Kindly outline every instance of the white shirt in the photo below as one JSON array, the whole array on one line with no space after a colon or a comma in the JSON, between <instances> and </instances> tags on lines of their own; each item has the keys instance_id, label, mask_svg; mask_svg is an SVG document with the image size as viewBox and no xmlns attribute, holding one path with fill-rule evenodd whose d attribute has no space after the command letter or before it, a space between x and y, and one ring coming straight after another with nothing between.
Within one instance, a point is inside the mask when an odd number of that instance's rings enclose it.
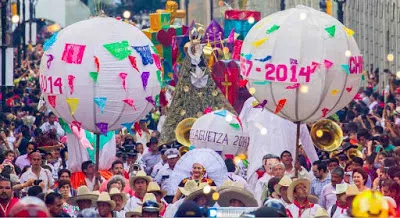
<instances>
[{"instance_id":1,"label":"white shirt","mask_svg":"<svg viewBox=\"0 0 400 218\"><path fill-rule=\"evenodd\" d=\"M261 206L265 199L262 199L264 193L267 189L268 184L269 180L274 176L272 176L266 173L264 173L264 175L259 179L257 181L254 191L254 196L260 206Z\"/></svg>"},{"instance_id":2,"label":"white shirt","mask_svg":"<svg viewBox=\"0 0 400 218\"><path fill-rule=\"evenodd\" d=\"M147 143L150 139L150 136L153 131L154 130L149 130L149 134L145 132L142 129L142 134L140 137L139 133L136 133L136 143L140 143L143 144L144 152L145 153L147 153L148 152Z\"/></svg>"},{"instance_id":3,"label":"white shirt","mask_svg":"<svg viewBox=\"0 0 400 218\"><path fill-rule=\"evenodd\" d=\"M238 175L237 175L233 172L228 172L227 175L228 179L230 179L232 181L237 182L243 184L245 189L249 191L252 191L249 188L249 186L246 180L242 177Z\"/></svg>"},{"instance_id":4,"label":"white shirt","mask_svg":"<svg viewBox=\"0 0 400 218\"><path fill-rule=\"evenodd\" d=\"M119 218L125 218L126 211L125 210L125 209L120 210L122 211L114 211L115 215L114 217Z\"/></svg>"},{"instance_id":5,"label":"white shirt","mask_svg":"<svg viewBox=\"0 0 400 218\"><path fill-rule=\"evenodd\" d=\"M58 172L61 168L62 164L60 163L62 163L62 159L60 158L54 163L50 163L46 164L49 165L52 169L52 173L53 179L57 180L58 178Z\"/></svg>"},{"instance_id":6,"label":"white shirt","mask_svg":"<svg viewBox=\"0 0 400 218\"><path fill-rule=\"evenodd\" d=\"M54 184L54 180L53 180L51 172L49 170L42 168L41 169L38 178L32 171L32 169L29 169L29 170L22 174L20 179L22 184L23 183L24 183L30 179L33 178L36 180L42 180L44 184L44 188L43 192L46 193Z\"/></svg>"},{"instance_id":7,"label":"white shirt","mask_svg":"<svg viewBox=\"0 0 400 218\"><path fill-rule=\"evenodd\" d=\"M132 196L127 202L124 208L126 212L127 211L134 211L136 207L138 207L142 206L142 200L141 200L135 196Z\"/></svg>"},{"instance_id":8,"label":"white shirt","mask_svg":"<svg viewBox=\"0 0 400 218\"><path fill-rule=\"evenodd\" d=\"M40 128L43 132L44 133L45 133L51 130L51 129L55 129L57 133L57 136L60 137L64 136L65 134L65 133L61 126L58 122L54 121L53 125L52 125L48 122L43 123L41 127Z\"/></svg>"},{"instance_id":9,"label":"white shirt","mask_svg":"<svg viewBox=\"0 0 400 218\"><path fill-rule=\"evenodd\" d=\"M157 130L160 132L162 132L162 128L164 124L166 119L166 115L161 115L157 126Z\"/></svg>"},{"instance_id":10,"label":"white shirt","mask_svg":"<svg viewBox=\"0 0 400 218\"><path fill-rule=\"evenodd\" d=\"M376 101L372 102L369 106L369 113L372 113L374 108L377 107L375 106L379 104L377 103L379 102Z\"/></svg>"},{"instance_id":11,"label":"white shirt","mask_svg":"<svg viewBox=\"0 0 400 218\"><path fill-rule=\"evenodd\" d=\"M299 208L293 203L286 207L289 212L290 212L288 217L299 218L306 218L315 217L315 215L317 211L318 208L322 208L317 204L314 204L314 206L310 208L304 209L299 217L299 213L300 212Z\"/></svg>"},{"instance_id":12,"label":"white shirt","mask_svg":"<svg viewBox=\"0 0 400 218\"><path fill-rule=\"evenodd\" d=\"M167 191L167 195L170 196L174 196L176 193L170 183L171 180L170 176L172 173L174 171L170 168L168 164L166 164L165 167L162 168L157 175L155 179L156 182L160 184L162 190L163 190Z\"/></svg>"},{"instance_id":13,"label":"white shirt","mask_svg":"<svg viewBox=\"0 0 400 218\"><path fill-rule=\"evenodd\" d=\"M343 209L339 207L337 207L332 217L330 218L338 218L342 216L343 215L347 215L347 209ZM332 207L334 206L331 206L328 210L328 212L327 210L329 216L331 216Z\"/></svg>"},{"instance_id":14,"label":"white shirt","mask_svg":"<svg viewBox=\"0 0 400 218\"><path fill-rule=\"evenodd\" d=\"M95 175L92 180L91 180L86 177L85 176L85 181L87 186L90 191L93 191L96 179ZM105 180L102 176L101 179L102 181L106 181Z\"/></svg>"},{"instance_id":15,"label":"white shirt","mask_svg":"<svg viewBox=\"0 0 400 218\"><path fill-rule=\"evenodd\" d=\"M165 161L165 163L162 161L160 161L160 162L156 164L153 168L151 175L152 178L156 178L157 174L168 165Z\"/></svg>"},{"instance_id":16,"label":"white shirt","mask_svg":"<svg viewBox=\"0 0 400 218\"><path fill-rule=\"evenodd\" d=\"M304 179L309 179L307 180L311 181L311 179L308 171L303 167L301 167L302 170L298 172L298 174L299 178ZM291 178L295 177L295 167L293 167L291 171L292 172L289 172L285 171L284 175L289 176Z\"/></svg>"}]
</instances>

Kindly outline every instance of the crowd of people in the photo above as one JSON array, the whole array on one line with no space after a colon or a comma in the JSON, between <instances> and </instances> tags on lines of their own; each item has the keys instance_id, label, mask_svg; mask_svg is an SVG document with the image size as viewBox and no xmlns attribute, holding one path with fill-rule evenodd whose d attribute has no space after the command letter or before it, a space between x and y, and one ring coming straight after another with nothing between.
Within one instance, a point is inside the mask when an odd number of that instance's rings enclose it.
<instances>
[{"instance_id":1,"label":"crowd of people","mask_svg":"<svg viewBox=\"0 0 400 218\"><path fill-rule=\"evenodd\" d=\"M344 137L341 146L332 153L316 148L319 155L319 160L311 162L302 148L298 157L286 150L280 154L265 154L262 161L263 165L254 173L246 176L245 165L231 158L225 158L226 179L222 184L218 184L207 174L207 170L201 163L194 163L190 168L190 176L182 180L177 188L172 185L171 176L177 163L185 155L177 141L165 144L159 144L160 130L159 117L150 115L140 121L139 128L134 128L130 131L118 131L115 136L116 155L108 171L99 173L91 160L82 161L81 168L82 178L78 180L68 166L68 143L65 139L66 134L56 115L49 111L41 98L39 78L40 59L43 52L41 44L29 49L27 56L19 68L16 63L14 87L9 87L2 96L6 101L6 107L0 115L0 216L5 217L138 217L201 217L213 216L209 208L244 207L242 216L265 217L353 217L360 216L365 208L361 209L352 202L361 193L369 190L383 194L386 206L380 201L366 206L371 217L385 210L393 217L400 216L400 105L400 82L393 74L384 90L379 87L379 69L365 75L367 86L363 88L350 104L330 118L340 125ZM158 114L166 108L156 108L153 112Z\"/></svg>"}]
</instances>

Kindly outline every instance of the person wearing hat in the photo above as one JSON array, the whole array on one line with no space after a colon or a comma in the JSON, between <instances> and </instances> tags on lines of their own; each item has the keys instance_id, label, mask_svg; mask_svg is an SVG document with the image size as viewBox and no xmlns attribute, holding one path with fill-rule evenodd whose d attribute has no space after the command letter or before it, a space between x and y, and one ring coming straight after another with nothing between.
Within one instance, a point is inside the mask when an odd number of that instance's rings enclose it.
<instances>
[{"instance_id":1,"label":"person wearing hat","mask_svg":"<svg viewBox=\"0 0 400 218\"><path fill-rule=\"evenodd\" d=\"M354 184L350 184L352 185L348 185L345 192L346 199L346 203L348 207L346 213L343 214L339 217L352 217L352 204L354 199L360 192L356 185Z\"/></svg>"},{"instance_id":2,"label":"person wearing hat","mask_svg":"<svg viewBox=\"0 0 400 218\"><path fill-rule=\"evenodd\" d=\"M142 207L136 207L134 211L130 212L126 212L125 217L128 218L141 218L142 216Z\"/></svg>"},{"instance_id":3,"label":"person wearing hat","mask_svg":"<svg viewBox=\"0 0 400 218\"><path fill-rule=\"evenodd\" d=\"M156 202L155 197L153 194L147 193L142 206L142 216L145 217L160 217L159 212L160 211L159 204Z\"/></svg>"},{"instance_id":4,"label":"person wearing hat","mask_svg":"<svg viewBox=\"0 0 400 218\"><path fill-rule=\"evenodd\" d=\"M195 186L194 191L187 195L183 193L186 197L185 196L184 201L193 201L197 203L200 207L213 207L216 202L212 196L216 191L214 188L214 187L209 186L208 183L201 183L196 187Z\"/></svg>"},{"instance_id":5,"label":"person wearing hat","mask_svg":"<svg viewBox=\"0 0 400 218\"><path fill-rule=\"evenodd\" d=\"M337 198L336 194L334 194L335 189L336 191L336 186L342 183L343 183L344 175L344 171L341 167L337 167L331 171L331 183L325 185L322 189L321 195L319 203L323 208L328 209L332 206L336 204Z\"/></svg>"},{"instance_id":6,"label":"person wearing hat","mask_svg":"<svg viewBox=\"0 0 400 218\"><path fill-rule=\"evenodd\" d=\"M152 181L150 177L143 171L139 171L134 177L131 177L129 183L132 189L135 192L133 196L131 196L127 203L125 207L126 211L132 211L142 203L144 197L147 192L148 184Z\"/></svg>"},{"instance_id":7,"label":"person wearing hat","mask_svg":"<svg viewBox=\"0 0 400 218\"><path fill-rule=\"evenodd\" d=\"M288 188L287 194L288 198L288 199L293 203L288 206L287 207L287 212L289 217L299 217L303 218L314 217L318 208L322 208L318 204L314 204L310 202L309 203L308 197L310 194L310 181L307 179L298 179L293 181L292 182Z\"/></svg>"},{"instance_id":8,"label":"person wearing hat","mask_svg":"<svg viewBox=\"0 0 400 218\"><path fill-rule=\"evenodd\" d=\"M165 156L165 152L171 147L167 144L163 144L158 147L159 152L160 150L161 156L162 161L158 162L153 168L153 170L151 176L153 178L155 178L160 170L167 164L167 157Z\"/></svg>"},{"instance_id":9,"label":"person wearing hat","mask_svg":"<svg viewBox=\"0 0 400 218\"><path fill-rule=\"evenodd\" d=\"M155 195L156 201L159 205L160 209L160 216L163 216L165 212L168 205L164 200L164 196L165 197L167 193L165 190L161 190L159 185L155 182L150 182L147 189L147 193L150 193Z\"/></svg>"},{"instance_id":10,"label":"person wearing hat","mask_svg":"<svg viewBox=\"0 0 400 218\"><path fill-rule=\"evenodd\" d=\"M80 211L81 211L84 209L90 208L95 206L98 195L94 194L96 193L91 192L87 186L80 186L79 188L78 186L77 194L76 196L67 198L66 201L69 205L78 206Z\"/></svg>"},{"instance_id":11,"label":"person wearing hat","mask_svg":"<svg viewBox=\"0 0 400 218\"><path fill-rule=\"evenodd\" d=\"M336 204L331 206L328 210L328 214L329 214L331 218L339 218L341 215L346 214L348 206L347 204L346 197L347 199L346 192L348 185L347 183L343 183L341 184L337 184L336 186L336 190L332 192L337 196L337 199Z\"/></svg>"},{"instance_id":12,"label":"person wearing hat","mask_svg":"<svg viewBox=\"0 0 400 218\"><path fill-rule=\"evenodd\" d=\"M130 175L133 173L135 174L136 173L139 171L143 170L145 166L144 165L138 158L138 152L135 150L130 150L126 152L127 158L125 163L124 164L124 168L126 172Z\"/></svg>"},{"instance_id":13,"label":"person wearing hat","mask_svg":"<svg viewBox=\"0 0 400 218\"><path fill-rule=\"evenodd\" d=\"M202 212L200 208L195 202L191 201L185 201L187 202L183 202L179 207L174 217L202 217Z\"/></svg>"},{"instance_id":14,"label":"person wearing hat","mask_svg":"<svg viewBox=\"0 0 400 218\"><path fill-rule=\"evenodd\" d=\"M263 165L262 169L264 170L261 177L258 178L254 187L254 195L258 202L259 202L260 206L261 204L267 196L265 196L266 194L267 186L270 179L274 177L273 172L273 166L279 163L281 159L277 156L272 154L268 154L263 157ZM252 186L252 182L250 179L249 184L251 188ZM259 175L259 171L256 171L257 175Z\"/></svg>"},{"instance_id":15,"label":"person wearing hat","mask_svg":"<svg viewBox=\"0 0 400 218\"><path fill-rule=\"evenodd\" d=\"M272 165L279 163L280 159L278 156L272 154L268 154L264 156L262 161L263 165L254 173L251 176L248 180L248 182L250 190L255 190L257 183L262 183L260 182L267 184L269 179L270 178L272 178ZM261 179L263 180L259 182L257 181ZM268 174L265 176L263 175ZM261 185L263 184L258 184Z\"/></svg>"},{"instance_id":16,"label":"person wearing hat","mask_svg":"<svg viewBox=\"0 0 400 218\"><path fill-rule=\"evenodd\" d=\"M291 203L287 196L287 192L288 188L292 182L292 180L287 176L283 176L279 182L279 183L274 186L274 190L281 198L280 200L285 207L289 205Z\"/></svg>"},{"instance_id":17,"label":"person wearing hat","mask_svg":"<svg viewBox=\"0 0 400 218\"><path fill-rule=\"evenodd\" d=\"M179 156L179 151L175 148L171 148L164 152L167 159L167 164L157 175L155 179L157 183L161 184L161 189L167 191L167 196L165 196L165 199L167 203L172 203L172 201L174 197L175 191L174 192L174 187L171 186L170 181L171 181L170 176L173 172L174 168L180 157Z\"/></svg>"},{"instance_id":18,"label":"person wearing hat","mask_svg":"<svg viewBox=\"0 0 400 218\"><path fill-rule=\"evenodd\" d=\"M116 205L115 201L111 200L109 193L105 192L102 192L99 196L97 200L97 207L99 215L99 217L113 217L113 210L114 210Z\"/></svg>"},{"instance_id":19,"label":"person wearing hat","mask_svg":"<svg viewBox=\"0 0 400 218\"><path fill-rule=\"evenodd\" d=\"M146 167L145 170L145 172L149 175L151 175L154 166L161 161L162 161L161 157L161 153L158 149L158 139L154 137L153 136L147 144L148 148L149 146L149 150L150 151L146 152L146 148L142 159L142 161Z\"/></svg>"},{"instance_id":20,"label":"person wearing hat","mask_svg":"<svg viewBox=\"0 0 400 218\"><path fill-rule=\"evenodd\" d=\"M109 192L110 197L115 203L115 207L113 211L113 217L121 218L125 217L126 210L125 212L124 207L127 201L127 195L126 193L122 193L118 188L111 188L111 189Z\"/></svg>"},{"instance_id":21,"label":"person wearing hat","mask_svg":"<svg viewBox=\"0 0 400 218\"><path fill-rule=\"evenodd\" d=\"M250 191L245 190L243 184L237 182L227 181L221 187L218 192L219 193L218 204L219 206L224 207L258 207L258 204L252 193L248 192Z\"/></svg>"}]
</instances>

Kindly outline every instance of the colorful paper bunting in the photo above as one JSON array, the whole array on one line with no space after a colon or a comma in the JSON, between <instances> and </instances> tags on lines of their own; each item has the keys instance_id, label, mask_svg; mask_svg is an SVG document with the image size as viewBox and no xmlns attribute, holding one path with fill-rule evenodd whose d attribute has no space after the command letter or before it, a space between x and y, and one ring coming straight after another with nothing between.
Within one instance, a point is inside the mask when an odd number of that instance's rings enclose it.
<instances>
[{"instance_id":1,"label":"colorful paper bunting","mask_svg":"<svg viewBox=\"0 0 400 218\"><path fill-rule=\"evenodd\" d=\"M122 123L121 125L125 127L126 129L127 127L127 129L129 133L129 134L133 135L133 133L131 129L134 123L135 122L132 122L128 123Z\"/></svg>"},{"instance_id":2,"label":"colorful paper bunting","mask_svg":"<svg viewBox=\"0 0 400 218\"><path fill-rule=\"evenodd\" d=\"M157 70L156 74L157 72L157 78L160 85L163 86L162 77L162 72L159 70Z\"/></svg>"},{"instance_id":3,"label":"colorful paper bunting","mask_svg":"<svg viewBox=\"0 0 400 218\"><path fill-rule=\"evenodd\" d=\"M346 90L347 92L351 92L353 88L351 87L347 87Z\"/></svg>"},{"instance_id":4,"label":"colorful paper bunting","mask_svg":"<svg viewBox=\"0 0 400 218\"><path fill-rule=\"evenodd\" d=\"M271 28L266 31L267 34L270 34L279 29L281 27L278 25L274 24Z\"/></svg>"},{"instance_id":5,"label":"colorful paper bunting","mask_svg":"<svg viewBox=\"0 0 400 218\"><path fill-rule=\"evenodd\" d=\"M290 64L293 65L297 65L298 64L298 60L296 59L290 58Z\"/></svg>"},{"instance_id":6,"label":"colorful paper bunting","mask_svg":"<svg viewBox=\"0 0 400 218\"><path fill-rule=\"evenodd\" d=\"M232 29L228 37L228 43L234 43L235 28L232 28Z\"/></svg>"},{"instance_id":7,"label":"colorful paper bunting","mask_svg":"<svg viewBox=\"0 0 400 218\"><path fill-rule=\"evenodd\" d=\"M61 118L58 118L58 121L64 131L68 134L72 133L71 129L67 123Z\"/></svg>"},{"instance_id":8,"label":"colorful paper bunting","mask_svg":"<svg viewBox=\"0 0 400 218\"><path fill-rule=\"evenodd\" d=\"M252 57L252 54L244 54L243 57L244 55L245 59L250 61Z\"/></svg>"},{"instance_id":9,"label":"colorful paper bunting","mask_svg":"<svg viewBox=\"0 0 400 218\"><path fill-rule=\"evenodd\" d=\"M155 54L158 54L157 48L155 46L151 46L152 49Z\"/></svg>"},{"instance_id":10,"label":"colorful paper bunting","mask_svg":"<svg viewBox=\"0 0 400 218\"><path fill-rule=\"evenodd\" d=\"M248 82L248 80L246 79L242 79L244 80L240 80L238 83L238 86L241 88L247 87L246 86Z\"/></svg>"},{"instance_id":11,"label":"colorful paper bunting","mask_svg":"<svg viewBox=\"0 0 400 218\"><path fill-rule=\"evenodd\" d=\"M353 30L346 27L343 27L348 36L350 36L350 37L354 35L355 33Z\"/></svg>"},{"instance_id":12,"label":"colorful paper bunting","mask_svg":"<svg viewBox=\"0 0 400 218\"><path fill-rule=\"evenodd\" d=\"M98 76L98 72L90 72L89 74L92 79L96 84L97 82Z\"/></svg>"},{"instance_id":13,"label":"colorful paper bunting","mask_svg":"<svg viewBox=\"0 0 400 218\"><path fill-rule=\"evenodd\" d=\"M214 114L219 116L226 117L227 113L227 111L226 110L222 110L220 111L214 112Z\"/></svg>"},{"instance_id":14,"label":"colorful paper bunting","mask_svg":"<svg viewBox=\"0 0 400 218\"><path fill-rule=\"evenodd\" d=\"M74 115L76 110L79 103L79 99L77 98L66 98L66 101L69 107L71 115Z\"/></svg>"},{"instance_id":15,"label":"colorful paper bunting","mask_svg":"<svg viewBox=\"0 0 400 218\"><path fill-rule=\"evenodd\" d=\"M155 107L156 105L155 101L154 101L152 96L147 96L149 97L144 98Z\"/></svg>"},{"instance_id":16,"label":"colorful paper bunting","mask_svg":"<svg viewBox=\"0 0 400 218\"><path fill-rule=\"evenodd\" d=\"M99 60L97 56L94 56L95 65L96 65L97 72L100 72L100 64Z\"/></svg>"},{"instance_id":17,"label":"colorful paper bunting","mask_svg":"<svg viewBox=\"0 0 400 218\"><path fill-rule=\"evenodd\" d=\"M236 129L240 129L240 125L238 124L231 123L230 126Z\"/></svg>"},{"instance_id":18,"label":"colorful paper bunting","mask_svg":"<svg viewBox=\"0 0 400 218\"><path fill-rule=\"evenodd\" d=\"M127 73L123 72L119 73L119 75L120 79L121 77L123 89L126 91L126 83Z\"/></svg>"},{"instance_id":19,"label":"colorful paper bunting","mask_svg":"<svg viewBox=\"0 0 400 218\"><path fill-rule=\"evenodd\" d=\"M132 56L128 56L128 57L133 68L137 70L139 73L139 70L137 66L136 59L136 57Z\"/></svg>"},{"instance_id":20,"label":"colorful paper bunting","mask_svg":"<svg viewBox=\"0 0 400 218\"><path fill-rule=\"evenodd\" d=\"M252 83L252 84L257 85L267 85L272 83L269 81L255 81L253 82Z\"/></svg>"},{"instance_id":21,"label":"colorful paper bunting","mask_svg":"<svg viewBox=\"0 0 400 218\"><path fill-rule=\"evenodd\" d=\"M324 108L320 111L322 111L322 117L325 118L330 110L328 108Z\"/></svg>"},{"instance_id":22,"label":"colorful paper bunting","mask_svg":"<svg viewBox=\"0 0 400 218\"><path fill-rule=\"evenodd\" d=\"M335 25L325 28L325 31L331 36L329 37L334 37L335 35L336 29L336 25Z\"/></svg>"},{"instance_id":23,"label":"colorful paper bunting","mask_svg":"<svg viewBox=\"0 0 400 218\"><path fill-rule=\"evenodd\" d=\"M258 48L259 47L263 44L268 40L268 37L264 37L264 38L257 40L251 43L254 47Z\"/></svg>"},{"instance_id":24,"label":"colorful paper bunting","mask_svg":"<svg viewBox=\"0 0 400 218\"><path fill-rule=\"evenodd\" d=\"M149 45L145 45L147 46L132 46L133 50L134 48L138 54L139 53L142 59L142 64L145 66L149 64L153 64L153 59Z\"/></svg>"},{"instance_id":25,"label":"colorful paper bunting","mask_svg":"<svg viewBox=\"0 0 400 218\"><path fill-rule=\"evenodd\" d=\"M47 63L47 69L50 69L51 63L54 59L54 56L51 54L47 54L48 58Z\"/></svg>"},{"instance_id":26,"label":"colorful paper bunting","mask_svg":"<svg viewBox=\"0 0 400 218\"><path fill-rule=\"evenodd\" d=\"M72 125L76 126L78 129L79 132L82 127L82 123L75 120L73 122L72 120Z\"/></svg>"},{"instance_id":27,"label":"colorful paper bunting","mask_svg":"<svg viewBox=\"0 0 400 218\"><path fill-rule=\"evenodd\" d=\"M119 60L123 60L128 57L131 53L132 52L130 48L129 49L129 45L128 41L123 41L121 42L117 42L103 45L113 56Z\"/></svg>"},{"instance_id":28,"label":"colorful paper bunting","mask_svg":"<svg viewBox=\"0 0 400 218\"><path fill-rule=\"evenodd\" d=\"M206 109L204 109L203 113L206 114L213 112L212 111L212 107L211 106L207 107Z\"/></svg>"},{"instance_id":29,"label":"colorful paper bunting","mask_svg":"<svg viewBox=\"0 0 400 218\"><path fill-rule=\"evenodd\" d=\"M348 64L344 64L340 66L345 70L346 74L348 74L349 76L350 72L349 65Z\"/></svg>"},{"instance_id":30,"label":"colorful paper bunting","mask_svg":"<svg viewBox=\"0 0 400 218\"><path fill-rule=\"evenodd\" d=\"M54 95L48 95L48 102L54 109L56 106L56 96Z\"/></svg>"},{"instance_id":31,"label":"colorful paper bunting","mask_svg":"<svg viewBox=\"0 0 400 218\"><path fill-rule=\"evenodd\" d=\"M44 51L46 51L50 49L53 45L57 39L58 33L57 31L56 33L55 33L44 43L43 47Z\"/></svg>"},{"instance_id":32,"label":"colorful paper bunting","mask_svg":"<svg viewBox=\"0 0 400 218\"><path fill-rule=\"evenodd\" d=\"M262 108L263 111L264 109L264 108L268 101L265 99L261 102L263 103L256 102L258 103L254 106L252 107L255 108Z\"/></svg>"},{"instance_id":33,"label":"colorful paper bunting","mask_svg":"<svg viewBox=\"0 0 400 218\"><path fill-rule=\"evenodd\" d=\"M108 129L108 125L107 123L99 122L101 123L96 123L96 125L99 130L101 134L106 135L107 135Z\"/></svg>"},{"instance_id":34,"label":"colorful paper bunting","mask_svg":"<svg viewBox=\"0 0 400 218\"><path fill-rule=\"evenodd\" d=\"M148 80L150 75L150 72L143 72L141 75L142 84L145 91L146 91L146 88L148 84Z\"/></svg>"},{"instance_id":35,"label":"colorful paper bunting","mask_svg":"<svg viewBox=\"0 0 400 218\"><path fill-rule=\"evenodd\" d=\"M101 111L101 113L104 113L104 109L106 104L107 98L105 97L98 97L94 98L94 101Z\"/></svg>"},{"instance_id":36,"label":"colorful paper bunting","mask_svg":"<svg viewBox=\"0 0 400 218\"><path fill-rule=\"evenodd\" d=\"M71 96L74 92L74 84L75 76L73 75L68 75L68 83L70 90L70 91Z\"/></svg>"},{"instance_id":37,"label":"colorful paper bunting","mask_svg":"<svg viewBox=\"0 0 400 218\"><path fill-rule=\"evenodd\" d=\"M278 114L284 107L287 101L287 99L282 99L280 100L279 100L278 104L275 110L275 114Z\"/></svg>"},{"instance_id":38,"label":"colorful paper bunting","mask_svg":"<svg viewBox=\"0 0 400 218\"><path fill-rule=\"evenodd\" d=\"M123 103L124 102L131 107L136 111L136 108L134 104L134 99L129 98L127 99L123 99Z\"/></svg>"},{"instance_id":39,"label":"colorful paper bunting","mask_svg":"<svg viewBox=\"0 0 400 218\"><path fill-rule=\"evenodd\" d=\"M160 59L158 55L156 54L152 54L152 56L154 60L156 67L160 70L162 70Z\"/></svg>"},{"instance_id":40,"label":"colorful paper bunting","mask_svg":"<svg viewBox=\"0 0 400 218\"><path fill-rule=\"evenodd\" d=\"M265 62L271 60L272 56L269 55L264 58L259 59L255 59L256 61Z\"/></svg>"},{"instance_id":41,"label":"colorful paper bunting","mask_svg":"<svg viewBox=\"0 0 400 218\"><path fill-rule=\"evenodd\" d=\"M328 69L332 67L333 66L333 62L330 61L325 59L324 62L325 68Z\"/></svg>"},{"instance_id":42,"label":"colorful paper bunting","mask_svg":"<svg viewBox=\"0 0 400 218\"><path fill-rule=\"evenodd\" d=\"M62 60L67 63L70 64L81 64L82 62L86 46L85 45L73 44L66 43L64 49L62 56Z\"/></svg>"}]
</instances>

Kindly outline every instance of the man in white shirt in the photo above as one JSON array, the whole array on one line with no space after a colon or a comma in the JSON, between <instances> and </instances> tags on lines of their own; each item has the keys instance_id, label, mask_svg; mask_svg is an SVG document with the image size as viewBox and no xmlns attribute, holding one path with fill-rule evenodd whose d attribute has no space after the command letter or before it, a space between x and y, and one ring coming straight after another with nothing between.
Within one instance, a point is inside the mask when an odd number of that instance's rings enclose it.
<instances>
[{"instance_id":1,"label":"man in white shirt","mask_svg":"<svg viewBox=\"0 0 400 218\"><path fill-rule=\"evenodd\" d=\"M32 165L30 169L21 175L20 182L21 180L21 184L23 184L30 179L41 180L40 183L43 183L43 192L45 193L50 189L51 189L54 184L54 179L53 181L52 175L50 171L41 167L42 161L42 157L40 153L38 152L34 152L29 155L30 161Z\"/></svg>"},{"instance_id":2,"label":"man in white shirt","mask_svg":"<svg viewBox=\"0 0 400 218\"><path fill-rule=\"evenodd\" d=\"M136 176L131 178L129 182L131 189L135 192L133 196L129 198L128 202L125 206L125 210L128 211L134 211L136 208L141 206L143 202L143 199L147 191L148 184L152 181L150 177L143 171L139 171Z\"/></svg>"},{"instance_id":3,"label":"man in white shirt","mask_svg":"<svg viewBox=\"0 0 400 218\"><path fill-rule=\"evenodd\" d=\"M287 192L288 188L292 182L291 178L290 178L287 176L283 176L279 182L279 183L274 186L274 190L281 198L280 200L285 207L289 206L291 203L287 196Z\"/></svg>"},{"instance_id":4,"label":"man in white shirt","mask_svg":"<svg viewBox=\"0 0 400 218\"><path fill-rule=\"evenodd\" d=\"M377 99L379 95L378 93L374 93L370 96L370 100L371 104L369 106L369 113L373 113L374 108L378 105Z\"/></svg>"},{"instance_id":5,"label":"man in white shirt","mask_svg":"<svg viewBox=\"0 0 400 218\"><path fill-rule=\"evenodd\" d=\"M319 203L323 208L328 209L335 204L337 199L335 193L333 192L337 189L336 186L342 183L343 183L344 175L344 171L341 167L337 167L331 171L331 183L327 184L322 188L321 195L319 199Z\"/></svg>"},{"instance_id":6,"label":"man in white shirt","mask_svg":"<svg viewBox=\"0 0 400 218\"><path fill-rule=\"evenodd\" d=\"M96 180L95 169L94 163L90 160L88 161L84 161L81 165L81 169L82 171L85 175L85 183L89 190L91 191L98 190L100 187L100 183L101 181L105 181L105 180L102 176L100 180Z\"/></svg>"},{"instance_id":7,"label":"man in white shirt","mask_svg":"<svg viewBox=\"0 0 400 218\"><path fill-rule=\"evenodd\" d=\"M140 143L144 145L145 146L149 141L151 137L151 134L153 131L147 128L147 125L146 120L141 120L139 121L140 129L140 133L138 130L135 135L136 139L136 143ZM148 151L147 147L145 147L144 148L144 153L147 153Z\"/></svg>"},{"instance_id":8,"label":"man in white shirt","mask_svg":"<svg viewBox=\"0 0 400 218\"><path fill-rule=\"evenodd\" d=\"M278 156L272 154L268 154L263 156L262 164L264 164L259 169L250 176L248 177L248 181L249 187L253 193L257 200L258 200L255 192L257 184L258 183L263 182L263 184L258 184L262 186L265 182L267 184L269 180L273 175L272 174L272 166L275 164L279 163L280 159Z\"/></svg>"},{"instance_id":9,"label":"man in white shirt","mask_svg":"<svg viewBox=\"0 0 400 218\"><path fill-rule=\"evenodd\" d=\"M295 163L294 167L293 165L293 161L292 154L288 151L283 151L280 158L282 162L285 166L285 175L289 176L291 178L295 177L295 173L296 169L298 172L298 178L304 178L309 180L310 182L310 176L308 172L305 168L300 165L300 163Z\"/></svg>"},{"instance_id":10,"label":"man in white shirt","mask_svg":"<svg viewBox=\"0 0 400 218\"><path fill-rule=\"evenodd\" d=\"M55 131L56 134L58 138L63 137L65 133L63 129L60 124L56 121L55 121L57 117L56 116L55 114L51 112L48 117L48 121L42 124L43 125L39 128L41 129L43 133L46 133L50 131Z\"/></svg>"},{"instance_id":11,"label":"man in white shirt","mask_svg":"<svg viewBox=\"0 0 400 218\"><path fill-rule=\"evenodd\" d=\"M170 181L171 181L170 176L171 175L176 164L179 159L179 151L175 148L171 148L164 152L167 159L167 165L162 169L160 171L157 175L155 179L156 182L160 184L162 190L163 190L167 191L167 195L164 198L167 203L172 203L175 194L174 187L171 186Z\"/></svg>"},{"instance_id":12,"label":"man in white shirt","mask_svg":"<svg viewBox=\"0 0 400 218\"><path fill-rule=\"evenodd\" d=\"M346 194L346 190L348 186L347 182L342 184L337 184L336 186L336 190L332 193L335 194L337 196L337 200L335 204L329 207L331 208L328 209L328 213L331 218L338 218L342 215L346 214L347 212L348 207L346 199L347 198Z\"/></svg>"},{"instance_id":13,"label":"man in white shirt","mask_svg":"<svg viewBox=\"0 0 400 218\"><path fill-rule=\"evenodd\" d=\"M310 181L307 179L297 179L290 184L287 193L288 199L293 203L288 206L287 207L287 213L289 218L304 218L315 217L318 208L322 208L317 204L313 204L308 201L308 197L310 194Z\"/></svg>"}]
</instances>

